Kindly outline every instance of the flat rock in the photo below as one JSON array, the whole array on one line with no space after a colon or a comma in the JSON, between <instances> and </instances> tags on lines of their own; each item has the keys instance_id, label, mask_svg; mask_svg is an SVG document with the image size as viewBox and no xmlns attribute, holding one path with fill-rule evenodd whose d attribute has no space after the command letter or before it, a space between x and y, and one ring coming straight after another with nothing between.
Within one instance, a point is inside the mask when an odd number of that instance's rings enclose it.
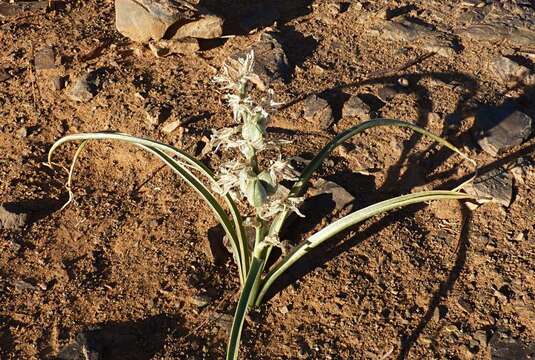
<instances>
[{"instance_id":1,"label":"flat rock","mask_svg":"<svg viewBox=\"0 0 535 360\"><path fill-rule=\"evenodd\" d=\"M0 3L0 19L4 17L12 17L21 15L25 13L25 12L29 12L41 10L46 10L48 7L50 2L47 0L41 1L23 1L11 3L6 3L4 2Z\"/></svg>"},{"instance_id":2,"label":"flat rock","mask_svg":"<svg viewBox=\"0 0 535 360\"><path fill-rule=\"evenodd\" d=\"M529 359L530 355L526 349L525 345L521 341L514 339L510 337L504 333L497 331L491 338L489 342L491 352L491 356L492 360L512 360Z\"/></svg>"},{"instance_id":3,"label":"flat rock","mask_svg":"<svg viewBox=\"0 0 535 360\"><path fill-rule=\"evenodd\" d=\"M371 110L369 106L356 95L351 95L348 100L344 103L342 111L342 115L345 117L359 117L369 119Z\"/></svg>"},{"instance_id":4,"label":"flat rock","mask_svg":"<svg viewBox=\"0 0 535 360\"><path fill-rule=\"evenodd\" d=\"M34 65L36 70L41 70L52 69L56 67L55 62L55 53L53 47L44 47L35 52L34 59Z\"/></svg>"},{"instance_id":5,"label":"flat rock","mask_svg":"<svg viewBox=\"0 0 535 360\"><path fill-rule=\"evenodd\" d=\"M524 113L516 109L514 105L507 104L497 108L487 108L480 110L476 116L476 135L478 143L485 152L495 156L501 151L513 146L519 145L529 137L532 131L533 121L531 117Z\"/></svg>"},{"instance_id":6,"label":"flat rock","mask_svg":"<svg viewBox=\"0 0 535 360\"><path fill-rule=\"evenodd\" d=\"M495 202L507 207L511 205L513 198L513 176L503 168L496 168L484 174L479 175L473 182L465 187L466 192L476 196L484 202L487 201Z\"/></svg>"},{"instance_id":7,"label":"flat rock","mask_svg":"<svg viewBox=\"0 0 535 360\"><path fill-rule=\"evenodd\" d=\"M258 41L244 51L240 51L235 53L229 58L229 66L237 67L238 63L237 60L244 57L252 50L255 55L254 72L256 76L251 80L259 89L263 91L267 89L274 80L285 80L289 77L290 67L286 54L281 44L278 39L276 34L272 33L263 33L260 37Z\"/></svg>"},{"instance_id":8,"label":"flat rock","mask_svg":"<svg viewBox=\"0 0 535 360\"><path fill-rule=\"evenodd\" d=\"M205 15L199 19L185 24L179 28L176 32L172 37L172 39L184 39L188 38L207 39L215 39L221 37L223 33L223 19L215 15Z\"/></svg>"},{"instance_id":9,"label":"flat rock","mask_svg":"<svg viewBox=\"0 0 535 360\"><path fill-rule=\"evenodd\" d=\"M334 121L333 112L331 107L326 100L315 95L310 95L305 99L304 104L303 116L306 120L314 122L319 124L322 129L327 129Z\"/></svg>"},{"instance_id":10,"label":"flat rock","mask_svg":"<svg viewBox=\"0 0 535 360\"><path fill-rule=\"evenodd\" d=\"M163 39L181 40L190 38L209 39L219 38L223 32L223 19L217 16L206 12L186 3L172 0L115 0L116 20L116 28L120 33L134 41L144 43L150 40L157 41Z\"/></svg>"},{"instance_id":11,"label":"flat rock","mask_svg":"<svg viewBox=\"0 0 535 360\"><path fill-rule=\"evenodd\" d=\"M377 20L370 30L370 34L394 41L399 41L408 42L415 46L430 52L434 52L442 56L448 57L455 55L454 42L451 35L435 30L431 27L402 18L395 21Z\"/></svg>"},{"instance_id":12,"label":"flat rock","mask_svg":"<svg viewBox=\"0 0 535 360\"><path fill-rule=\"evenodd\" d=\"M116 23L116 27L119 32L125 36L137 42L146 42L151 39L156 40L162 39L169 28L178 21L187 17L185 10L172 0L115 0Z\"/></svg>"},{"instance_id":13,"label":"flat rock","mask_svg":"<svg viewBox=\"0 0 535 360\"><path fill-rule=\"evenodd\" d=\"M76 79L68 91L68 95L71 100L79 102L86 102L90 100L94 97L95 93L95 87L89 82L88 77L89 79L89 74L85 74Z\"/></svg>"},{"instance_id":14,"label":"flat rock","mask_svg":"<svg viewBox=\"0 0 535 360\"><path fill-rule=\"evenodd\" d=\"M28 220L28 214L24 213L17 213L7 210L4 206L0 206L0 229L3 229L13 231L17 231L22 229L27 224Z\"/></svg>"},{"instance_id":15,"label":"flat rock","mask_svg":"<svg viewBox=\"0 0 535 360\"><path fill-rule=\"evenodd\" d=\"M325 194L330 194L335 205L335 211L339 211L347 207L353 203L355 199L349 192L339 185L331 181L324 180L322 179L318 179L310 190L311 196L317 196Z\"/></svg>"},{"instance_id":16,"label":"flat rock","mask_svg":"<svg viewBox=\"0 0 535 360\"><path fill-rule=\"evenodd\" d=\"M512 27L504 24L484 24L475 24L457 31L457 34L462 38L478 41L499 42L507 41L513 44L520 45L529 46L535 43L535 31L529 29Z\"/></svg>"},{"instance_id":17,"label":"flat rock","mask_svg":"<svg viewBox=\"0 0 535 360\"><path fill-rule=\"evenodd\" d=\"M493 72L496 77L500 79L507 84L513 85L517 83L521 82L529 75L530 71L527 67L523 66L508 58L503 56L499 56L494 59L490 64L490 68Z\"/></svg>"}]
</instances>

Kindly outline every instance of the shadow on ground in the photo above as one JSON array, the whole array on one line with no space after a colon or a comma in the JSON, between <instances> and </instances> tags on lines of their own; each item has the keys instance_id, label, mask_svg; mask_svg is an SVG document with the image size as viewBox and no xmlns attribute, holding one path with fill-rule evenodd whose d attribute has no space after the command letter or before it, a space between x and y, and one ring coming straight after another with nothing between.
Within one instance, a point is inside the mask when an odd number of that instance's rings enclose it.
<instances>
[{"instance_id":1,"label":"shadow on ground","mask_svg":"<svg viewBox=\"0 0 535 360\"><path fill-rule=\"evenodd\" d=\"M87 359L112 360L116 359L145 360L153 359L156 354L162 350L168 335L182 332L180 318L163 315L158 315L143 320L120 322L110 322L94 328L78 333L73 341L61 350L58 359L64 360Z\"/></svg>"}]
</instances>

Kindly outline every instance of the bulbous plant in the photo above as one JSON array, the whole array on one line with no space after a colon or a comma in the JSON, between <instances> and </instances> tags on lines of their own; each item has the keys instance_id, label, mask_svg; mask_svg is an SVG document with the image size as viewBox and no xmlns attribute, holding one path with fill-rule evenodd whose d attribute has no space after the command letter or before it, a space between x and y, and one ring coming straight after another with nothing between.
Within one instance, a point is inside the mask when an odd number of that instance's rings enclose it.
<instances>
[{"instance_id":1,"label":"bulbous plant","mask_svg":"<svg viewBox=\"0 0 535 360\"><path fill-rule=\"evenodd\" d=\"M215 79L228 91L225 97L232 110L234 123L232 127L221 129L213 132L211 143L215 148L231 152L234 160L222 164L215 174L206 165L180 149L155 141L114 132L85 133L66 136L57 141L50 150L48 160L51 165L53 152L62 144L73 141L82 141L73 158L68 177L69 203L72 199L71 183L76 160L89 140L115 140L135 145L154 155L167 165L196 191L211 209L228 237L239 274L241 291L234 318L227 350L227 359L237 359L241 334L246 313L250 309L261 304L274 282L312 249L345 230L375 215L408 205L439 199L463 199L472 197L460 191L461 186L453 190L424 191L400 196L368 206L335 221L280 256L271 267L267 268L268 259L274 247L281 247L280 232L289 215L294 212L301 216L298 209L304 198L308 181L324 160L336 147L352 137L374 127L385 126L405 127L424 135L445 146L469 161L473 162L449 142L407 122L390 119L376 119L364 122L342 132L324 147L299 175L286 160L282 159L281 149L283 142L269 141L266 135L269 122L269 110L276 105L268 95L262 107L250 97L251 82L253 78L254 54L250 53L234 67L224 65L222 74ZM265 159L266 149L275 149L278 156L274 159ZM255 228L255 239L247 239L246 226ZM289 191L280 184L283 179L294 183ZM242 214L238 209L238 204L246 209Z\"/></svg>"}]
</instances>

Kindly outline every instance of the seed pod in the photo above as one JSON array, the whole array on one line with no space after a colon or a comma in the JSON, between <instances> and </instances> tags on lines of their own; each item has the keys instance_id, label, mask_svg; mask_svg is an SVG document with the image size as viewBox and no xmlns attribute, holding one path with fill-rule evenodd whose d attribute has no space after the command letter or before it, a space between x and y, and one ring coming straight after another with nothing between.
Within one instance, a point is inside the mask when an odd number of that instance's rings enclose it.
<instances>
[{"instance_id":1,"label":"seed pod","mask_svg":"<svg viewBox=\"0 0 535 360\"><path fill-rule=\"evenodd\" d=\"M277 186L275 179L271 176L269 172L264 170L258 176L258 177L267 191L267 193L271 195L271 194L275 193Z\"/></svg>"},{"instance_id":2,"label":"seed pod","mask_svg":"<svg viewBox=\"0 0 535 360\"><path fill-rule=\"evenodd\" d=\"M246 195L248 200L250 204L256 208L261 207L265 202L267 198L267 192L261 181L256 177L247 179L246 190Z\"/></svg>"}]
</instances>

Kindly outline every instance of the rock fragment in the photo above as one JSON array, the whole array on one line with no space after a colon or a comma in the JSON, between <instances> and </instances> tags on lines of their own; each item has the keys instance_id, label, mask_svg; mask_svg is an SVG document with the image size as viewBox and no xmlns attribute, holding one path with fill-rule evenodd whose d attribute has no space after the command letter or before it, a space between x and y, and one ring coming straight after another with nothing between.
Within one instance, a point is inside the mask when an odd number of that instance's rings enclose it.
<instances>
[{"instance_id":1,"label":"rock fragment","mask_svg":"<svg viewBox=\"0 0 535 360\"><path fill-rule=\"evenodd\" d=\"M505 84L512 85L516 84L523 81L530 72L530 71L527 67L523 66L508 58L503 56L499 56L493 60L490 64L490 68L493 72L497 78L501 79Z\"/></svg>"},{"instance_id":2,"label":"rock fragment","mask_svg":"<svg viewBox=\"0 0 535 360\"><path fill-rule=\"evenodd\" d=\"M395 96L399 94L401 92L394 86L383 86L385 87L381 87L378 91L378 98L386 103L390 101L395 98Z\"/></svg>"},{"instance_id":3,"label":"rock fragment","mask_svg":"<svg viewBox=\"0 0 535 360\"><path fill-rule=\"evenodd\" d=\"M53 69L56 67L55 62L55 53L53 47L45 47L35 52L34 58L34 65L36 70L40 70Z\"/></svg>"},{"instance_id":4,"label":"rock fragment","mask_svg":"<svg viewBox=\"0 0 535 360\"><path fill-rule=\"evenodd\" d=\"M233 316L229 314L219 313L215 312L213 316L216 320L215 319L217 326L223 329L224 329L229 332L232 326L233 320Z\"/></svg>"},{"instance_id":5,"label":"rock fragment","mask_svg":"<svg viewBox=\"0 0 535 360\"><path fill-rule=\"evenodd\" d=\"M320 179L315 182L313 187L310 190L312 196L318 196L324 194L330 194L335 205L335 211L339 211L350 206L355 200L355 199L349 192L339 185L331 181Z\"/></svg>"},{"instance_id":6,"label":"rock fragment","mask_svg":"<svg viewBox=\"0 0 535 360\"><path fill-rule=\"evenodd\" d=\"M170 26L186 16L182 10L174 1L168 0L115 0L116 22L116 27L119 32L125 36L135 41L142 42L146 42L149 40L158 40L162 39Z\"/></svg>"},{"instance_id":7,"label":"rock fragment","mask_svg":"<svg viewBox=\"0 0 535 360\"><path fill-rule=\"evenodd\" d=\"M10 3L6 3L4 2L0 3L0 19L3 18L18 16L28 11L46 10L51 2L47 0L43 0L41 1L22 1Z\"/></svg>"},{"instance_id":8,"label":"rock fragment","mask_svg":"<svg viewBox=\"0 0 535 360\"><path fill-rule=\"evenodd\" d=\"M96 92L94 85L89 82L88 77L89 79L89 74L84 74L75 80L68 92L68 95L71 100L78 102L86 102L92 99Z\"/></svg>"},{"instance_id":9,"label":"rock fragment","mask_svg":"<svg viewBox=\"0 0 535 360\"><path fill-rule=\"evenodd\" d=\"M489 342L491 353L491 358L494 360L502 360L525 359L529 359L532 354L528 354L525 345L521 342L508 336L508 335L498 330L491 338Z\"/></svg>"},{"instance_id":10,"label":"rock fragment","mask_svg":"<svg viewBox=\"0 0 535 360\"><path fill-rule=\"evenodd\" d=\"M497 168L479 176L470 184L465 187L467 193L477 196L483 202L489 201L498 203L506 207L511 205L513 198L513 176L504 169L502 168Z\"/></svg>"},{"instance_id":11,"label":"rock fragment","mask_svg":"<svg viewBox=\"0 0 535 360\"><path fill-rule=\"evenodd\" d=\"M172 119L169 121L167 121L162 124L161 131L167 134L169 134L171 133L181 126L182 122L181 120Z\"/></svg>"},{"instance_id":12,"label":"rock fragment","mask_svg":"<svg viewBox=\"0 0 535 360\"><path fill-rule=\"evenodd\" d=\"M196 295L198 296L193 296L191 300L192 304L200 308L207 306L212 300L212 299L210 296L206 295Z\"/></svg>"},{"instance_id":13,"label":"rock fragment","mask_svg":"<svg viewBox=\"0 0 535 360\"><path fill-rule=\"evenodd\" d=\"M465 28L457 32L460 37L477 41L500 42L506 41L518 45L531 46L535 41L535 31L529 29L517 28L500 24L476 24Z\"/></svg>"},{"instance_id":14,"label":"rock fragment","mask_svg":"<svg viewBox=\"0 0 535 360\"><path fill-rule=\"evenodd\" d=\"M315 95L310 95L305 99L304 104L304 111L303 116L306 120L315 122L320 124L321 129L327 129L334 121L333 112L331 107L326 100Z\"/></svg>"},{"instance_id":15,"label":"rock fragment","mask_svg":"<svg viewBox=\"0 0 535 360\"><path fill-rule=\"evenodd\" d=\"M52 89L58 91L63 89L64 85L64 80L62 77L58 76L53 76L50 80L50 85Z\"/></svg>"},{"instance_id":16,"label":"rock fragment","mask_svg":"<svg viewBox=\"0 0 535 360\"><path fill-rule=\"evenodd\" d=\"M149 47L153 53L157 57L163 57L168 56L174 54L191 54L201 49L197 40L192 38L187 39L179 40L162 40L155 42L149 42Z\"/></svg>"},{"instance_id":17,"label":"rock fragment","mask_svg":"<svg viewBox=\"0 0 535 360\"><path fill-rule=\"evenodd\" d=\"M208 39L215 39L221 37L223 33L223 19L217 16L213 15L205 15L201 19L190 22L180 27L172 37L172 39L183 39L187 38Z\"/></svg>"},{"instance_id":18,"label":"rock fragment","mask_svg":"<svg viewBox=\"0 0 535 360\"><path fill-rule=\"evenodd\" d=\"M244 51L237 52L230 57L229 62L230 67L238 68L238 59L244 58L249 52L254 51L255 60L253 72L256 76L251 80L259 89L263 91L267 89L274 80L284 80L288 78L290 70L290 66L285 52L281 44L278 39L276 34L272 33L263 33L258 41Z\"/></svg>"},{"instance_id":19,"label":"rock fragment","mask_svg":"<svg viewBox=\"0 0 535 360\"><path fill-rule=\"evenodd\" d=\"M351 95L348 100L344 103L342 111L342 115L345 117L359 117L365 119L369 119L371 110L369 106L356 95Z\"/></svg>"},{"instance_id":20,"label":"rock fragment","mask_svg":"<svg viewBox=\"0 0 535 360\"><path fill-rule=\"evenodd\" d=\"M476 133L477 140L482 149L491 155L496 156L501 151L520 144L528 138L532 132L533 121L531 117L524 113L518 110L512 105L505 105L497 108L482 109L476 116L476 125L478 129Z\"/></svg>"},{"instance_id":21,"label":"rock fragment","mask_svg":"<svg viewBox=\"0 0 535 360\"><path fill-rule=\"evenodd\" d=\"M0 229L15 231L21 230L27 224L28 220L28 214L24 213L19 213L13 212L7 209L3 206L0 206Z\"/></svg>"},{"instance_id":22,"label":"rock fragment","mask_svg":"<svg viewBox=\"0 0 535 360\"><path fill-rule=\"evenodd\" d=\"M394 41L399 41L408 42L417 47L421 48L430 52L434 52L442 56L448 57L455 55L454 42L451 35L435 30L432 27L404 19L394 21L377 20L374 25L370 30L370 34Z\"/></svg>"},{"instance_id":23,"label":"rock fragment","mask_svg":"<svg viewBox=\"0 0 535 360\"><path fill-rule=\"evenodd\" d=\"M185 2L179 2L171 0L115 0L116 20L116 28L120 33L134 41L144 43L150 40L157 41L163 39L181 40L188 38L211 39L220 37L223 32L223 19L215 15L204 13Z\"/></svg>"}]
</instances>

